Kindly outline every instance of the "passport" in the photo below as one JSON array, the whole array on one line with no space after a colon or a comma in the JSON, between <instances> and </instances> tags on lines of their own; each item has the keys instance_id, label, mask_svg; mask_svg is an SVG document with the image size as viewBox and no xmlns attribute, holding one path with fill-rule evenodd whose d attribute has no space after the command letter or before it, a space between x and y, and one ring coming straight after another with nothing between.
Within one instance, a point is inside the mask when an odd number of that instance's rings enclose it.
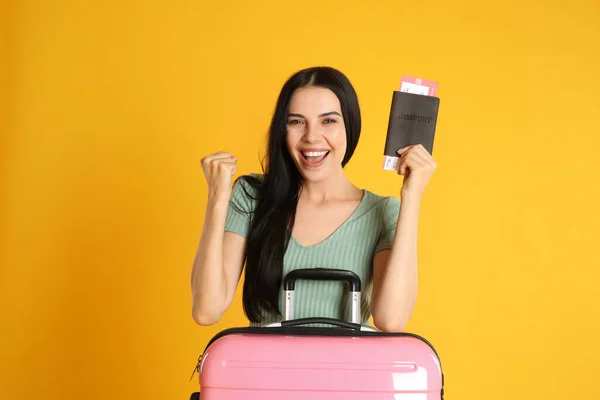
<instances>
[{"instance_id":1,"label":"passport","mask_svg":"<svg viewBox=\"0 0 600 400\"><path fill-rule=\"evenodd\" d=\"M399 162L398 150L407 146L417 144L423 145L428 152L432 155L440 100L435 94L437 87L436 82L425 81L431 85L418 85L404 78L400 90L393 92L384 149L384 156L383 169L397 171ZM416 82L422 83L421 79Z\"/></svg>"}]
</instances>

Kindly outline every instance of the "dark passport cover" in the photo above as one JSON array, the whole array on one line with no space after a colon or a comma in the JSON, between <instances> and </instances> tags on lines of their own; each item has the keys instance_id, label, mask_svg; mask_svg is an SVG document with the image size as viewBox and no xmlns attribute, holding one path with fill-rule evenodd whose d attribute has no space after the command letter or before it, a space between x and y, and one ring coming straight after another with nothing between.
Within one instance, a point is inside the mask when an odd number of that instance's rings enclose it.
<instances>
[{"instance_id":1,"label":"dark passport cover","mask_svg":"<svg viewBox=\"0 0 600 400\"><path fill-rule=\"evenodd\" d=\"M440 99L434 96L429 96L398 91L394 91L392 101L384 152L384 156L398 157L397 151L406 146L417 144L422 144L429 153L433 155L433 145L439 107Z\"/></svg>"}]
</instances>

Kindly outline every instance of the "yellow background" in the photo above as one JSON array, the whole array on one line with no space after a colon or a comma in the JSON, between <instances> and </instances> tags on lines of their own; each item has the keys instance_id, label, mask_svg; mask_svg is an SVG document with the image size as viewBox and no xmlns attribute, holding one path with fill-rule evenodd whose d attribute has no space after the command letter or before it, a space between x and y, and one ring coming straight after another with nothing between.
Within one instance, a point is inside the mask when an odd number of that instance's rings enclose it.
<instances>
[{"instance_id":1,"label":"yellow background","mask_svg":"<svg viewBox=\"0 0 600 400\"><path fill-rule=\"evenodd\" d=\"M417 307L408 329L428 337L439 350L445 371L447 399L467 400L599 398L597 375L600 367L599 278L600 177L598 164L600 99L600 4L596 1L516 1L489 3L479 1L297 2L114 1L12 1L0 5L1 162L2 168L1 238L0 399L186 399L198 384L187 382L197 357L213 334L232 325L246 325L238 297L220 324L207 328L195 326L191 317L189 274L202 226L206 189L198 160L204 155L224 148L240 157L239 173L258 171L264 136L279 89L290 73L310 65L331 65L344 71L356 86L363 112L363 136L347 171L354 183L384 195L400 194L401 178L380 168L391 95L404 73L438 81L441 106L434 155L440 165L423 199L419 240L420 288Z\"/></svg>"}]
</instances>

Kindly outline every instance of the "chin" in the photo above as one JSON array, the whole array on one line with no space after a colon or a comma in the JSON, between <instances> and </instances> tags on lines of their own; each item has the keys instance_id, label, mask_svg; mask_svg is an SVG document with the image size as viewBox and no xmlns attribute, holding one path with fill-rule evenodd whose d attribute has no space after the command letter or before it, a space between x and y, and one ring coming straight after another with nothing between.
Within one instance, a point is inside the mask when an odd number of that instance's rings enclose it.
<instances>
[{"instance_id":1,"label":"chin","mask_svg":"<svg viewBox=\"0 0 600 400\"><path fill-rule=\"evenodd\" d=\"M333 175L335 175L335 169L331 163L327 163L317 168L310 168L299 162L297 166L298 171L305 181L312 182L320 182L329 179Z\"/></svg>"},{"instance_id":2,"label":"chin","mask_svg":"<svg viewBox=\"0 0 600 400\"><path fill-rule=\"evenodd\" d=\"M308 171L301 169L300 168L300 173L304 180L304 181L316 183L319 182L326 180L331 174L326 171Z\"/></svg>"}]
</instances>

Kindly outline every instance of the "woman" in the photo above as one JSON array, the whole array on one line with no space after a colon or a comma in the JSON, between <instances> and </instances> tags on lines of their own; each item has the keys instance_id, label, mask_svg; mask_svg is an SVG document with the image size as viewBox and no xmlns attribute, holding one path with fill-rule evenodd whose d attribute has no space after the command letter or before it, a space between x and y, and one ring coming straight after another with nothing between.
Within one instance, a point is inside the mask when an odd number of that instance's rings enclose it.
<instances>
[{"instance_id":1,"label":"woman","mask_svg":"<svg viewBox=\"0 0 600 400\"><path fill-rule=\"evenodd\" d=\"M398 198L380 196L354 186L345 176L343 168L352 156L359 140L361 125L360 109L355 91L345 75L329 66L303 69L290 77L281 90L270 126L264 174L242 176L232 185L232 177L236 172L236 157L226 152L218 152L203 158L202 165L208 186L208 200L203 232L192 271L193 317L200 326L217 323L232 301L245 263L246 267L243 292L243 307L252 325L261 325L281 320L282 294L281 283L284 275L295 269L316 267L349 269L358 274L363 284L362 324L367 324L371 314L376 327L383 331L403 331L414 307L417 293L417 233L421 196L437 165L430 155L420 144L399 150L399 174L405 175L401 190L402 208ZM300 281L296 286L295 318L324 317L346 319L348 312L341 282Z\"/></svg>"}]
</instances>

